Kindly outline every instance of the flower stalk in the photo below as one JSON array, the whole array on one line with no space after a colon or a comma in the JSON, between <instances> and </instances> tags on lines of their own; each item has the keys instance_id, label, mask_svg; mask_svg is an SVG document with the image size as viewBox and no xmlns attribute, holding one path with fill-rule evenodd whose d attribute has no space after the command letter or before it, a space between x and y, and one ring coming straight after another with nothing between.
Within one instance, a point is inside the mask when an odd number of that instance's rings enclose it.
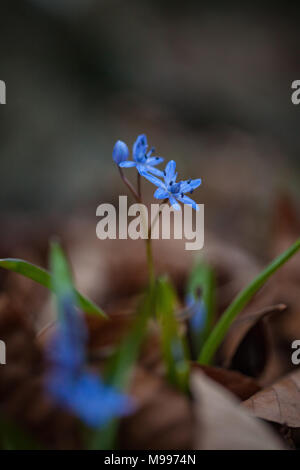
<instances>
[{"instance_id":1,"label":"flower stalk","mask_svg":"<svg viewBox=\"0 0 300 470\"><path fill-rule=\"evenodd\" d=\"M129 151L127 145L118 139L113 149L113 160L118 166L120 175L122 180L132 194L137 203L142 203L141 176L147 179L157 187L154 196L157 199L164 199L154 220L151 224L146 239L146 252L149 280L150 287L154 287L155 277L152 247L152 231L160 215L164 203L168 201L175 210L180 210L180 206L179 202L192 206L195 210L199 210L197 204L185 194L192 193L201 183L201 179L182 181L176 182L177 177L176 168L176 162L172 160L167 165L164 171L158 169L156 166L164 161L163 157L154 156L155 148L148 149L147 136L143 134L139 135L133 146L133 160L129 160ZM137 190L125 176L123 172L123 168L131 168L134 167L137 169ZM144 228L146 224L143 217Z\"/></svg>"}]
</instances>

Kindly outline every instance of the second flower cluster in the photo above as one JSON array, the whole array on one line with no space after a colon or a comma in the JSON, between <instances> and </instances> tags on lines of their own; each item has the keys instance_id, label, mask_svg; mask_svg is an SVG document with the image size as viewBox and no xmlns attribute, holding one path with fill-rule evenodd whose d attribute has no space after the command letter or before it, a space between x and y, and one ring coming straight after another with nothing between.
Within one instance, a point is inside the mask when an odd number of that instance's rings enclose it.
<instances>
[{"instance_id":1,"label":"second flower cluster","mask_svg":"<svg viewBox=\"0 0 300 470\"><path fill-rule=\"evenodd\" d=\"M191 194L201 183L201 179L193 179L177 181L176 162L172 160L168 162L164 171L155 167L165 160L161 157L154 155L155 150L153 147L148 151L147 135L143 134L138 136L133 146L132 156L133 160L129 160L129 149L125 142L118 140L115 145L113 151L113 159L119 167L124 168L136 167L139 174L151 182L157 187L154 196L157 199L169 200L172 207L176 210L180 210L180 206L179 202L191 206L198 211L197 203L186 194Z\"/></svg>"}]
</instances>

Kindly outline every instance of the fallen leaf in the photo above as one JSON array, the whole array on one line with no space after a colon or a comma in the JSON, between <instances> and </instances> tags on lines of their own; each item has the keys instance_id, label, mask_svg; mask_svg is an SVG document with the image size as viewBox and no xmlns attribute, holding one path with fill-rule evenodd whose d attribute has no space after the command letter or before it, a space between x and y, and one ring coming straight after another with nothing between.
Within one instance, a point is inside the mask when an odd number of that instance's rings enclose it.
<instances>
[{"instance_id":1,"label":"fallen leaf","mask_svg":"<svg viewBox=\"0 0 300 470\"><path fill-rule=\"evenodd\" d=\"M191 383L191 387L194 403L196 418L196 431L194 441L194 449L205 450L281 450L285 448L279 437L275 435L271 428L255 419L243 408L239 404L235 397L223 387L210 379L203 373L197 371L192 374Z\"/></svg>"},{"instance_id":2,"label":"fallen leaf","mask_svg":"<svg viewBox=\"0 0 300 470\"><path fill-rule=\"evenodd\" d=\"M222 361L222 366L226 368L230 367L233 358L242 342L251 331L259 322L263 320L267 317L276 313L283 312L287 307L283 304L278 304L262 309L255 313L243 315L238 317L232 324L230 329L227 334L224 342L221 349Z\"/></svg>"},{"instance_id":3,"label":"fallen leaf","mask_svg":"<svg viewBox=\"0 0 300 470\"><path fill-rule=\"evenodd\" d=\"M192 407L189 399L168 385L165 380L138 367L135 373L131 388L131 394L134 398L138 410L132 415L122 421L119 438L121 449L133 449L137 450L141 449L160 450L166 449L171 450L176 450L191 449L192 447L194 428L193 424Z\"/></svg>"},{"instance_id":4,"label":"fallen leaf","mask_svg":"<svg viewBox=\"0 0 300 470\"><path fill-rule=\"evenodd\" d=\"M221 385L242 401L243 401L250 397L259 391L261 388L256 381L252 378L244 375L239 372L225 369L218 367L200 365L194 363L193 366L195 368L202 371L208 377Z\"/></svg>"},{"instance_id":5,"label":"fallen leaf","mask_svg":"<svg viewBox=\"0 0 300 470\"><path fill-rule=\"evenodd\" d=\"M243 403L244 407L249 409L256 416L265 420L295 428L300 428L300 370L298 370L289 374L271 386L259 392Z\"/></svg>"}]
</instances>

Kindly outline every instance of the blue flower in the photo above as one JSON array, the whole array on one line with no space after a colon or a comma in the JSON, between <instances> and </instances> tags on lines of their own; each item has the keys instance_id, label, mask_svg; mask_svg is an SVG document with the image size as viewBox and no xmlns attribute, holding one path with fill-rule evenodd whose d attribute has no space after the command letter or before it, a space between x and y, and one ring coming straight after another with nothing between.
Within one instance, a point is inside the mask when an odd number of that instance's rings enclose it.
<instances>
[{"instance_id":1,"label":"blue flower","mask_svg":"<svg viewBox=\"0 0 300 470\"><path fill-rule=\"evenodd\" d=\"M154 176L147 173L143 173L143 176L159 188L154 192L154 197L158 199L169 199L170 203L175 210L180 210L180 206L177 201L179 201L185 204L192 206L195 210L199 210L198 206L192 199L185 195L187 193L192 193L201 183L201 179L198 179L176 182L177 177L177 173L175 173L176 167L176 162L172 160L168 163L164 172L163 171L164 181L162 181Z\"/></svg>"},{"instance_id":2,"label":"blue flower","mask_svg":"<svg viewBox=\"0 0 300 470\"><path fill-rule=\"evenodd\" d=\"M112 418L129 414L132 410L132 404L129 398L103 382L98 374L87 369L86 364L86 347L87 333L84 321L80 314L76 311L69 299L64 302L64 319L58 330L52 338L47 348L47 355L50 363L46 379L46 388L51 397L59 404L77 415L90 427L100 427L106 425Z\"/></svg>"},{"instance_id":3,"label":"blue flower","mask_svg":"<svg viewBox=\"0 0 300 470\"><path fill-rule=\"evenodd\" d=\"M115 162L115 163L119 165L120 163L125 161L128 160L129 155L129 151L127 145L123 141L119 140L115 143L113 150L113 159Z\"/></svg>"},{"instance_id":4,"label":"blue flower","mask_svg":"<svg viewBox=\"0 0 300 470\"><path fill-rule=\"evenodd\" d=\"M204 328L207 314L207 310L204 302L202 298L203 297L197 298L192 294L190 292L186 297L186 304L190 311L191 315L189 322L191 328L194 333L198 334L202 332Z\"/></svg>"},{"instance_id":5,"label":"blue flower","mask_svg":"<svg viewBox=\"0 0 300 470\"><path fill-rule=\"evenodd\" d=\"M164 159L162 157L152 156L156 149L152 148L148 151L147 136L143 134L139 135L133 146L133 161L120 161L119 166L123 168L136 167L139 173L143 176L149 172L157 176L163 176L163 172L154 167L163 162Z\"/></svg>"}]
</instances>

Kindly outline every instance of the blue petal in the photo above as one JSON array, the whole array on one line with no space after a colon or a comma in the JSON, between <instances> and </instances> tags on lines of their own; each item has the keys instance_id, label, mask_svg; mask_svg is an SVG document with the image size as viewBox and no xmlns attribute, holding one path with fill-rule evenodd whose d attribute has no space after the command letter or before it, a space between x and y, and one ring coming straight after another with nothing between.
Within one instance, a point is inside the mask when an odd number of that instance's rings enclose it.
<instances>
[{"instance_id":1,"label":"blue petal","mask_svg":"<svg viewBox=\"0 0 300 470\"><path fill-rule=\"evenodd\" d=\"M157 165L163 162L165 160L161 157L151 157L146 159L148 160L146 161L147 165Z\"/></svg>"},{"instance_id":2,"label":"blue petal","mask_svg":"<svg viewBox=\"0 0 300 470\"><path fill-rule=\"evenodd\" d=\"M157 199L164 199L168 198L169 195L167 191L162 188L159 188L155 191L154 196Z\"/></svg>"},{"instance_id":3,"label":"blue petal","mask_svg":"<svg viewBox=\"0 0 300 470\"><path fill-rule=\"evenodd\" d=\"M129 153L129 151L127 145L122 141L118 140L115 145L113 149L113 159L115 162L115 163L119 164L124 161L128 159Z\"/></svg>"},{"instance_id":4,"label":"blue petal","mask_svg":"<svg viewBox=\"0 0 300 470\"><path fill-rule=\"evenodd\" d=\"M151 155L155 152L155 148L153 147L148 151L147 156L147 157L151 157Z\"/></svg>"},{"instance_id":5,"label":"blue petal","mask_svg":"<svg viewBox=\"0 0 300 470\"><path fill-rule=\"evenodd\" d=\"M165 187L165 186L162 181L158 179L158 178L148 173L144 170L142 170L141 174L152 183L157 186L164 189Z\"/></svg>"},{"instance_id":6,"label":"blue petal","mask_svg":"<svg viewBox=\"0 0 300 470\"><path fill-rule=\"evenodd\" d=\"M46 352L47 356L52 363L64 369L74 372L81 368L85 360L85 347L87 339L87 330L81 313L76 310L74 306L68 298L64 298L62 302L64 315L60 327L56 331L47 345Z\"/></svg>"},{"instance_id":7,"label":"blue petal","mask_svg":"<svg viewBox=\"0 0 300 470\"><path fill-rule=\"evenodd\" d=\"M181 184L181 192L186 193L194 190L201 185L201 179L193 179L195 180L182 181Z\"/></svg>"},{"instance_id":8,"label":"blue petal","mask_svg":"<svg viewBox=\"0 0 300 470\"><path fill-rule=\"evenodd\" d=\"M165 180L167 186L174 178L175 177L176 163L174 160L171 160L167 165L165 171Z\"/></svg>"},{"instance_id":9,"label":"blue petal","mask_svg":"<svg viewBox=\"0 0 300 470\"><path fill-rule=\"evenodd\" d=\"M136 167L141 176L145 176L145 172L146 174L148 173L148 169L146 165L142 163L138 163L137 162Z\"/></svg>"},{"instance_id":10,"label":"blue petal","mask_svg":"<svg viewBox=\"0 0 300 470\"><path fill-rule=\"evenodd\" d=\"M182 196L184 197L178 196L177 195L178 200L185 204L192 206L196 211L199 211L199 208L195 201L192 200L192 199L187 196Z\"/></svg>"},{"instance_id":11,"label":"blue petal","mask_svg":"<svg viewBox=\"0 0 300 470\"><path fill-rule=\"evenodd\" d=\"M140 161L145 155L146 154L148 145L147 144L147 138L145 134L143 134L138 136L134 144L133 145L133 159L136 161Z\"/></svg>"},{"instance_id":12,"label":"blue petal","mask_svg":"<svg viewBox=\"0 0 300 470\"><path fill-rule=\"evenodd\" d=\"M103 426L114 417L126 415L132 411L133 407L129 398L119 393L111 387L103 384L99 376L93 373L84 371L77 375L72 376L64 373L62 371L54 369L48 377L46 384L48 392L52 398L56 400L61 406L71 411L83 420L88 426L95 427Z\"/></svg>"},{"instance_id":13,"label":"blue petal","mask_svg":"<svg viewBox=\"0 0 300 470\"><path fill-rule=\"evenodd\" d=\"M57 332L56 332L49 342L46 349L47 355L52 364L56 365L62 369L67 370L73 373L80 369L84 363L85 357L84 349L82 344L78 344L67 330L61 329Z\"/></svg>"},{"instance_id":14,"label":"blue petal","mask_svg":"<svg viewBox=\"0 0 300 470\"><path fill-rule=\"evenodd\" d=\"M165 176L164 175L163 171L160 170L154 167L148 166L150 167L146 166L145 167L147 172L149 172L157 176L161 177Z\"/></svg>"},{"instance_id":15,"label":"blue petal","mask_svg":"<svg viewBox=\"0 0 300 470\"><path fill-rule=\"evenodd\" d=\"M176 200L175 197L171 196L169 197L170 203L174 209L178 211L179 210L181 210L180 206Z\"/></svg>"},{"instance_id":16,"label":"blue petal","mask_svg":"<svg viewBox=\"0 0 300 470\"><path fill-rule=\"evenodd\" d=\"M189 294L189 298L187 299L189 308L191 310L191 314L192 314L189 320L189 325L190 323L191 328L194 332L198 333L202 331L205 325L205 322L207 314L207 310L204 302L202 298L196 299L193 294Z\"/></svg>"},{"instance_id":17,"label":"blue petal","mask_svg":"<svg viewBox=\"0 0 300 470\"><path fill-rule=\"evenodd\" d=\"M136 166L136 162L130 161L126 161L119 163L119 166L123 168L123 167L125 168L134 167Z\"/></svg>"},{"instance_id":18,"label":"blue petal","mask_svg":"<svg viewBox=\"0 0 300 470\"><path fill-rule=\"evenodd\" d=\"M132 406L129 399L119 393L111 387L104 385L96 375L91 373L83 373L76 381L73 388L71 396L69 398L69 406L85 423L92 427L105 426L113 417L128 415L132 410Z\"/></svg>"}]
</instances>

